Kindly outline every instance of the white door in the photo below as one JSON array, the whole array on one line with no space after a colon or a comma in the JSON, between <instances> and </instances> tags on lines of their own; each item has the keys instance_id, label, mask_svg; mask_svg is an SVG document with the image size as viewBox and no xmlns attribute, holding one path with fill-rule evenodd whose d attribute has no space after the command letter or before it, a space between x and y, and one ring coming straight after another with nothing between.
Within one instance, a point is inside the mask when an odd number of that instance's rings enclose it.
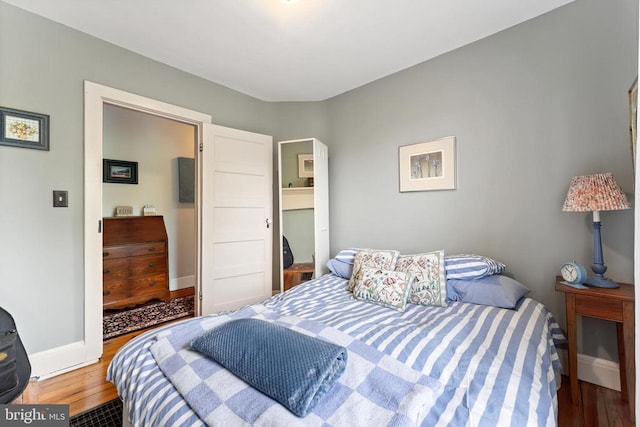
<instances>
[{"instance_id":1,"label":"white door","mask_svg":"<svg viewBox=\"0 0 640 427\"><path fill-rule=\"evenodd\" d=\"M200 156L201 178L201 228L200 245L201 249L200 314L205 314L234 309L263 300L272 295L272 205L273 199L272 164L272 136L263 135L214 125L204 125L203 130L203 147Z\"/></svg>"},{"instance_id":2,"label":"white door","mask_svg":"<svg viewBox=\"0 0 640 427\"><path fill-rule=\"evenodd\" d=\"M318 140L314 138L313 143L314 171L314 216L315 260L315 266L316 278L327 272L326 264L329 259L330 250L329 231L329 193L328 170L328 147Z\"/></svg>"}]
</instances>

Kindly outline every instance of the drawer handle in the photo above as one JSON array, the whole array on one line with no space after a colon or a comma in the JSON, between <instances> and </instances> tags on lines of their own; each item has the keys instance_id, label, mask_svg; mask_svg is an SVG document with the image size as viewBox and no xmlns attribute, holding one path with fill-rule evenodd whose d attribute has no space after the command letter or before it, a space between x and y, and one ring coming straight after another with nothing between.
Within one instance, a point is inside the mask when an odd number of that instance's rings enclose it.
<instances>
[{"instance_id":1,"label":"drawer handle","mask_svg":"<svg viewBox=\"0 0 640 427\"><path fill-rule=\"evenodd\" d=\"M110 272L110 270L108 269L104 269L103 272L103 274L109 274Z\"/></svg>"},{"instance_id":2,"label":"drawer handle","mask_svg":"<svg viewBox=\"0 0 640 427\"><path fill-rule=\"evenodd\" d=\"M147 284L150 286L155 286L157 283L155 280L153 281L151 281Z\"/></svg>"},{"instance_id":3,"label":"drawer handle","mask_svg":"<svg viewBox=\"0 0 640 427\"><path fill-rule=\"evenodd\" d=\"M108 296L110 293L110 291L106 290L103 291L103 296Z\"/></svg>"},{"instance_id":4,"label":"drawer handle","mask_svg":"<svg viewBox=\"0 0 640 427\"><path fill-rule=\"evenodd\" d=\"M109 252L103 252L103 257L105 257L109 256Z\"/></svg>"},{"instance_id":5,"label":"drawer handle","mask_svg":"<svg viewBox=\"0 0 640 427\"><path fill-rule=\"evenodd\" d=\"M149 265L149 267L155 267L156 265L156 263L154 262L150 262Z\"/></svg>"},{"instance_id":6,"label":"drawer handle","mask_svg":"<svg viewBox=\"0 0 640 427\"><path fill-rule=\"evenodd\" d=\"M149 247L148 250L149 252L153 252L157 250L156 249L155 247Z\"/></svg>"}]
</instances>

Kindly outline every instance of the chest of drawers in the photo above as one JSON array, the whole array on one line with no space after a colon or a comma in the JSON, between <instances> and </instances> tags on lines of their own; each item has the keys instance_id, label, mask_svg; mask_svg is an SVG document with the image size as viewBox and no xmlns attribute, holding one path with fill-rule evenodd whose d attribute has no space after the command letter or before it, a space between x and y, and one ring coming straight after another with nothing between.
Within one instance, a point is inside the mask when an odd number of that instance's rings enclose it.
<instances>
[{"instance_id":1,"label":"chest of drawers","mask_svg":"<svg viewBox=\"0 0 640 427\"><path fill-rule=\"evenodd\" d=\"M103 309L131 307L155 299L169 301L168 246L166 230L162 216L148 216L146 217L124 217L104 218L103 223Z\"/></svg>"}]
</instances>

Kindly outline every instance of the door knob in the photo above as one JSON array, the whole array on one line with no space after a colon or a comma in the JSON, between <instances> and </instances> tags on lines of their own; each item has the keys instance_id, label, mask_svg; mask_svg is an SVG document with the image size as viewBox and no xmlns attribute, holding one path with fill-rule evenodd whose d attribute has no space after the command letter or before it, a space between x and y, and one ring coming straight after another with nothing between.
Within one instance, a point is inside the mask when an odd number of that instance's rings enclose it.
<instances>
[{"instance_id":1,"label":"door knob","mask_svg":"<svg viewBox=\"0 0 640 427\"><path fill-rule=\"evenodd\" d=\"M270 228L271 223L271 219L269 218L267 218L266 221L266 227L269 228Z\"/></svg>"}]
</instances>

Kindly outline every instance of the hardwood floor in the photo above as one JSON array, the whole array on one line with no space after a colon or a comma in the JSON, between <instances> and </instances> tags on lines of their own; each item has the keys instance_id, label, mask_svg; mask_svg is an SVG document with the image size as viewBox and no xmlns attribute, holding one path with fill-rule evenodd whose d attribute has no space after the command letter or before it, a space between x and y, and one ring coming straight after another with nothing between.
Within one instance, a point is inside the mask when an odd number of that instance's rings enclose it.
<instances>
[{"instance_id":1,"label":"hardwood floor","mask_svg":"<svg viewBox=\"0 0 640 427\"><path fill-rule=\"evenodd\" d=\"M631 421L628 403L623 401L621 393L616 391L581 381L579 382L581 399L577 405L572 405L568 377L562 376L562 386L558 392L558 402L559 406L558 423L560 427L594 426L603 427L613 426L620 427L634 426L636 424Z\"/></svg>"},{"instance_id":2,"label":"hardwood floor","mask_svg":"<svg viewBox=\"0 0 640 427\"><path fill-rule=\"evenodd\" d=\"M116 351L131 339L147 330L141 330L105 341L103 356L98 363L42 381L32 381L23 395L21 403L35 403L66 404L70 405L70 416L76 415L118 397L114 385L105 380L107 368ZM558 392L558 403L559 407L558 422L559 427L597 426L602 427L626 427L636 425L630 420L628 403L622 401L621 393L585 382L580 381L581 401L574 406L570 399L569 378L563 376L562 381L563 385ZM185 295L176 295L172 293L172 297Z\"/></svg>"}]
</instances>

